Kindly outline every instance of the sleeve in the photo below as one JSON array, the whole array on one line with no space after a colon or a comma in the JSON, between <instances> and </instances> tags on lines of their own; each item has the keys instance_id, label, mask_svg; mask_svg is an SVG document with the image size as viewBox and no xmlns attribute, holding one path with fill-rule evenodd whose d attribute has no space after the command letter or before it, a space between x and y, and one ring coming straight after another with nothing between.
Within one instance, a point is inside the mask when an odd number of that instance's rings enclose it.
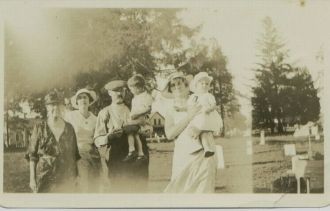
<instances>
[{"instance_id":1,"label":"sleeve","mask_svg":"<svg viewBox=\"0 0 330 211\"><path fill-rule=\"evenodd\" d=\"M195 98L195 95L193 94L189 96L187 103L188 106L192 106L194 102Z\"/></svg>"},{"instance_id":2,"label":"sleeve","mask_svg":"<svg viewBox=\"0 0 330 211\"><path fill-rule=\"evenodd\" d=\"M29 161L38 161L39 159L38 150L41 132L41 126L40 124L36 124L33 129L29 143L27 151L25 155L25 158Z\"/></svg>"},{"instance_id":3,"label":"sleeve","mask_svg":"<svg viewBox=\"0 0 330 211\"><path fill-rule=\"evenodd\" d=\"M146 97L145 105L148 107L152 107L151 106L153 102L153 99L151 95L149 94L147 94Z\"/></svg>"},{"instance_id":4,"label":"sleeve","mask_svg":"<svg viewBox=\"0 0 330 211\"><path fill-rule=\"evenodd\" d=\"M167 131L170 125L172 125L174 121L173 122L173 118L169 110L166 110L164 113L164 122L165 120L164 125L165 136L168 138L167 133Z\"/></svg>"},{"instance_id":5,"label":"sleeve","mask_svg":"<svg viewBox=\"0 0 330 211\"><path fill-rule=\"evenodd\" d=\"M76 160L80 160L81 158L78 147L77 142L76 134L74 132L74 140L75 154L75 158Z\"/></svg>"},{"instance_id":6,"label":"sleeve","mask_svg":"<svg viewBox=\"0 0 330 211\"><path fill-rule=\"evenodd\" d=\"M216 105L216 101L214 96L213 95L209 93L208 96L208 98L210 106L215 106Z\"/></svg>"},{"instance_id":7,"label":"sleeve","mask_svg":"<svg viewBox=\"0 0 330 211\"><path fill-rule=\"evenodd\" d=\"M128 123L129 122L131 118L130 113L130 111L128 107L127 106L124 110L125 113L124 118L125 116L124 124Z\"/></svg>"},{"instance_id":8,"label":"sleeve","mask_svg":"<svg viewBox=\"0 0 330 211\"><path fill-rule=\"evenodd\" d=\"M131 115L143 113L147 110L152 108L151 107L153 102L152 96L149 94L147 93L143 95L133 98L132 103L132 108Z\"/></svg>"},{"instance_id":9,"label":"sleeve","mask_svg":"<svg viewBox=\"0 0 330 211\"><path fill-rule=\"evenodd\" d=\"M101 110L98 115L96 121L96 123L94 135L94 142L97 147L107 144L108 141L107 136L108 131L107 124L107 123L110 118L110 116L106 110Z\"/></svg>"},{"instance_id":10,"label":"sleeve","mask_svg":"<svg viewBox=\"0 0 330 211\"><path fill-rule=\"evenodd\" d=\"M78 147L77 140L74 128L73 127L70 123L66 123L66 127L69 127L70 132L71 144L71 149L73 154L72 154L74 161L77 161L81 159L81 158ZM79 174L77 162L76 164L75 162L74 171L75 176L78 176Z\"/></svg>"}]
</instances>

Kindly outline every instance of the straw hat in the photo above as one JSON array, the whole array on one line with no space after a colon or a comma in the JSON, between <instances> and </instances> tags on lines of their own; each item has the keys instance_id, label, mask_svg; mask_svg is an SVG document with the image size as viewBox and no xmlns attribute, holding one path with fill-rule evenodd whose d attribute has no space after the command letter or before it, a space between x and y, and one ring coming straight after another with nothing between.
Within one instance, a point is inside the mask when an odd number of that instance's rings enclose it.
<instances>
[{"instance_id":1,"label":"straw hat","mask_svg":"<svg viewBox=\"0 0 330 211\"><path fill-rule=\"evenodd\" d=\"M89 105L90 106L97 101L97 96L95 92L91 90L89 90L85 88L78 90L75 95L71 98L71 103L73 107L77 109L78 108L77 99L78 96L83 93L87 94L90 98L90 102Z\"/></svg>"},{"instance_id":2,"label":"straw hat","mask_svg":"<svg viewBox=\"0 0 330 211\"><path fill-rule=\"evenodd\" d=\"M161 91L162 95L167 98L171 98L173 97L171 92L169 92L169 85L171 81L177 78L182 78L186 80L188 84L189 84L193 77L192 75L186 75L182 72L181 71L178 71L171 73L166 80L166 81L162 90Z\"/></svg>"}]
</instances>

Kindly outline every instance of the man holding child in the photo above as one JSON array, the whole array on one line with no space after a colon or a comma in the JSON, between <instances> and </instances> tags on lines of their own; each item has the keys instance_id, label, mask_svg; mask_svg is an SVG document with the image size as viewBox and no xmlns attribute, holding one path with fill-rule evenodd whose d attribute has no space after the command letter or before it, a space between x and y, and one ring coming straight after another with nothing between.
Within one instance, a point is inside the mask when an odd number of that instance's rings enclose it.
<instances>
[{"instance_id":1,"label":"man holding child","mask_svg":"<svg viewBox=\"0 0 330 211\"><path fill-rule=\"evenodd\" d=\"M145 138L139 136L140 139L144 157L143 162L123 162L129 153L128 136L123 130L124 126L128 124L131 118L129 108L124 103L124 99L126 92L126 82L121 80L114 80L106 84L105 88L108 92L112 100L112 104L104 108L98 114L94 138L95 144L99 149L102 159L103 168L105 168L110 180L110 187L108 189L112 192L143 192L147 189L149 154Z\"/></svg>"}]
</instances>

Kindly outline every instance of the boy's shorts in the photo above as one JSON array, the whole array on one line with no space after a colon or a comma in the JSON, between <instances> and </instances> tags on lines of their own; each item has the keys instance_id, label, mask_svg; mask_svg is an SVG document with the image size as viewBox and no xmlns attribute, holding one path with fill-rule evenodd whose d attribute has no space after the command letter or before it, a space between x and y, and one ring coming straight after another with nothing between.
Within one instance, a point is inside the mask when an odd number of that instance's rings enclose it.
<instances>
[{"instance_id":1,"label":"boy's shorts","mask_svg":"<svg viewBox=\"0 0 330 211\"><path fill-rule=\"evenodd\" d=\"M123 131L127 134L138 133L138 132L140 129L140 125L136 124L131 124L127 125L124 125L123 127Z\"/></svg>"}]
</instances>

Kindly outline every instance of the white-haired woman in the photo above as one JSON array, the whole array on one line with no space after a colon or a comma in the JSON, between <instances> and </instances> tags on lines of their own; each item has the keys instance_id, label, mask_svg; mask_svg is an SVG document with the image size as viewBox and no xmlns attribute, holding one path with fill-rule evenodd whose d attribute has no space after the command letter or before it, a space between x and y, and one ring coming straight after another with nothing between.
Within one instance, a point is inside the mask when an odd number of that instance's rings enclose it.
<instances>
[{"instance_id":1,"label":"white-haired woman","mask_svg":"<svg viewBox=\"0 0 330 211\"><path fill-rule=\"evenodd\" d=\"M185 75L181 72L175 72L169 76L167 88L168 92L172 94L173 98L173 106L169 106L165 119L165 132L168 139L174 140L175 144L173 157L172 172L171 180L165 190L168 193L211 193L215 191L216 165L216 160L214 156L205 158L202 145L200 143L199 139L201 131L191 126L187 127L197 114L198 115L202 107L197 103L187 108L186 105L189 95L189 83ZM188 109L179 109L181 108L186 108Z\"/></svg>"},{"instance_id":2,"label":"white-haired woman","mask_svg":"<svg viewBox=\"0 0 330 211\"><path fill-rule=\"evenodd\" d=\"M99 192L100 186L100 182L101 162L99 153L94 143L93 138L94 133L96 124L96 116L89 111L89 107L97 100L97 96L95 92L91 90L85 89L79 89L76 93L71 99L71 103L73 107L78 109L67 113L66 118L68 122L72 124L76 134L77 138L78 147L81 157L80 161L78 162L79 182L79 191L84 192Z\"/></svg>"}]
</instances>

